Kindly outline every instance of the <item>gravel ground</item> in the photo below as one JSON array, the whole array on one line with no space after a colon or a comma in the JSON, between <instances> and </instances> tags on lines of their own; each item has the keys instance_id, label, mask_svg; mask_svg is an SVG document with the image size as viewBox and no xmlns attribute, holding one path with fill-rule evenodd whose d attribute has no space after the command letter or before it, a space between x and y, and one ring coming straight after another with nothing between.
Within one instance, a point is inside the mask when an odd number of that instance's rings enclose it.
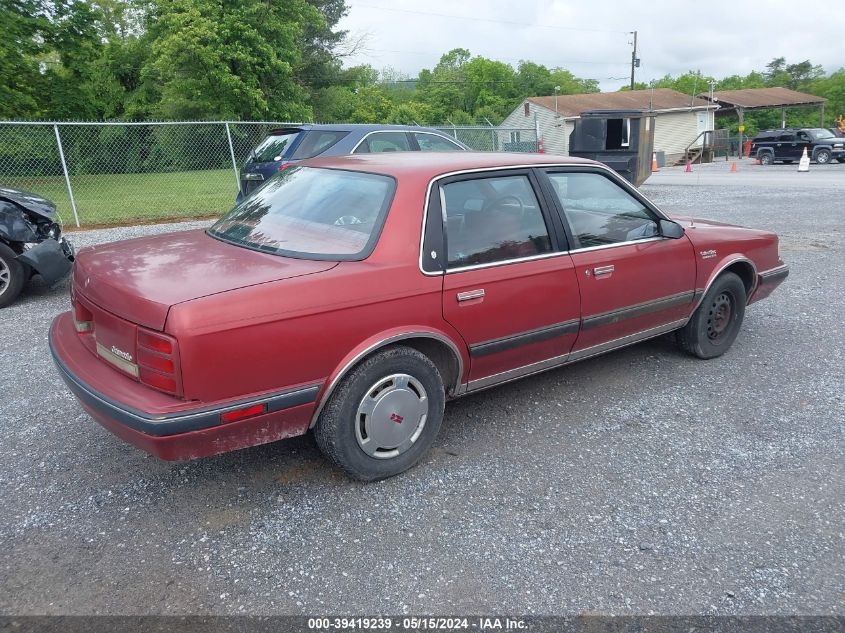
<instances>
[{"instance_id":1,"label":"gravel ground","mask_svg":"<svg viewBox=\"0 0 845 633\"><path fill-rule=\"evenodd\" d=\"M842 315L845 311L845 165L811 166L811 175L797 174L794 166L755 168L744 162L736 175L719 163L686 175L680 169L662 169L642 189L666 210L778 231L792 276L772 297L749 308L742 334L726 356L706 363L683 355L666 337L449 404L440 438L428 458L409 473L377 484L355 484L325 465L309 436L190 463L166 463L128 446L94 423L65 389L49 359L45 336L51 318L68 307L67 288L35 285L16 305L0 312L0 423L4 440L0 445L0 613L13 614L268 614L477 613L844 614L845 374ZM184 224L74 233L78 246L192 226Z\"/></svg>"}]
</instances>

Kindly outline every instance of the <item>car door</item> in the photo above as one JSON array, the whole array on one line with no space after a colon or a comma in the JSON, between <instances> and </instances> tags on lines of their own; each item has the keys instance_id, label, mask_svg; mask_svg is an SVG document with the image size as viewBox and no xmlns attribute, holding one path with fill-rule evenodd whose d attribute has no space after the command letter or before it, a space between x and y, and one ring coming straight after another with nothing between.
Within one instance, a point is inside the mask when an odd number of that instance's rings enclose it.
<instances>
[{"instance_id":1,"label":"car door","mask_svg":"<svg viewBox=\"0 0 845 633\"><path fill-rule=\"evenodd\" d=\"M559 218L556 225L536 188L537 180L529 169L465 174L440 180L431 196L430 217L441 219L444 236L445 268L442 299L443 316L463 337L470 350L470 390L546 368L564 360L577 336L580 316L579 290L572 262L559 240L563 234Z\"/></svg>"},{"instance_id":2,"label":"car door","mask_svg":"<svg viewBox=\"0 0 845 633\"><path fill-rule=\"evenodd\" d=\"M693 246L685 235L678 239L663 238L659 233L660 214L631 187L604 169L574 168L545 169L550 196L554 196L569 236L571 257L581 291L581 329L573 350L573 356L582 356L641 337L642 333L682 324L690 312L695 295L696 265Z\"/></svg>"},{"instance_id":3,"label":"car door","mask_svg":"<svg viewBox=\"0 0 845 633\"><path fill-rule=\"evenodd\" d=\"M785 132L780 135L775 146L775 160L781 160L792 161L800 158L802 148L798 145L796 137L794 132Z\"/></svg>"}]
</instances>

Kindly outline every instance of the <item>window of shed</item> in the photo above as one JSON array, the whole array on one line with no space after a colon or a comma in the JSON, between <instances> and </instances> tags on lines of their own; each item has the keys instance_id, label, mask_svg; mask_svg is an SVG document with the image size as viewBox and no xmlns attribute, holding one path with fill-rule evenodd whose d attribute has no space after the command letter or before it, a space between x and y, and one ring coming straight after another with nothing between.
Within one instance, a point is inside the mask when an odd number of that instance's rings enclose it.
<instances>
[{"instance_id":1,"label":"window of shed","mask_svg":"<svg viewBox=\"0 0 845 633\"><path fill-rule=\"evenodd\" d=\"M607 126L606 149L619 149L629 147L630 141L630 118L621 118L619 119L607 119Z\"/></svg>"}]
</instances>

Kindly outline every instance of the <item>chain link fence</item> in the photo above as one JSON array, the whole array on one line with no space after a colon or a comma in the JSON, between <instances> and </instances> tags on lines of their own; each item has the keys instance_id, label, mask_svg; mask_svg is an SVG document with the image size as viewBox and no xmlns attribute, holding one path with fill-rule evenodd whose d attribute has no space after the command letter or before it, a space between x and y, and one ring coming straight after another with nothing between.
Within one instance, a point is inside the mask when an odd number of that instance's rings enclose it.
<instances>
[{"instance_id":1,"label":"chain link fence","mask_svg":"<svg viewBox=\"0 0 845 633\"><path fill-rule=\"evenodd\" d=\"M180 219L218 216L231 208L238 190L238 171L252 150L272 129L294 124L283 122L186 122L136 123L0 122L0 186L29 190L53 201L66 227L89 227L150 223ZM505 129L489 126L450 126L437 129L479 151L537 151L537 141L534 129Z\"/></svg>"}]
</instances>

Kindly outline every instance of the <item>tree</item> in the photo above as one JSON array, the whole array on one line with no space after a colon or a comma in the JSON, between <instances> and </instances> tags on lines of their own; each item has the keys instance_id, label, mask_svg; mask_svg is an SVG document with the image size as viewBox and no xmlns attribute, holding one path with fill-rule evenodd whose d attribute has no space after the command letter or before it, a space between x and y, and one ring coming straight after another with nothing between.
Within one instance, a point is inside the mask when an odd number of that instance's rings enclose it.
<instances>
[{"instance_id":1,"label":"tree","mask_svg":"<svg viewBox=\"0 0 845 633\"><path fill-rule=\"evenodd\" d=\"M45 83L40 71L38 56L44 51L43 38L49 23L37 0L0 0L0 21L3 25L3 34L0 38L0 118L36 118L43 112L38 100Z\"/></svg>"}]
</instances>

